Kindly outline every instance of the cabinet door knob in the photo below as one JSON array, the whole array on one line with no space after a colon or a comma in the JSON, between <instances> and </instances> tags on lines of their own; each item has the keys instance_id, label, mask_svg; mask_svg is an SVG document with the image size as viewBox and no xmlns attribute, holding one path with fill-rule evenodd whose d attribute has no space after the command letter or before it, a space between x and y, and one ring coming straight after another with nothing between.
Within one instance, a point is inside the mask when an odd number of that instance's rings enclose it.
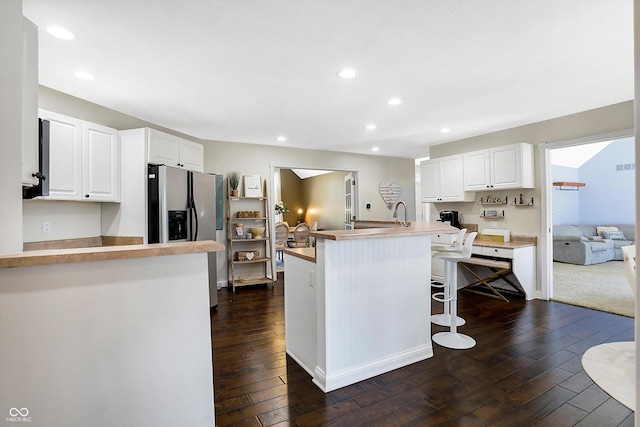
<instances>
[{"instance_id":1,"label":"cabinet door knob","mask_svg":"<svg viewBox=\"0 0 640 427\"><path fill-rule=\"evenodd\" d=\"M85 198L89 198L91 196L89 194L85 194Z\"/></svg>"}]
</instances>

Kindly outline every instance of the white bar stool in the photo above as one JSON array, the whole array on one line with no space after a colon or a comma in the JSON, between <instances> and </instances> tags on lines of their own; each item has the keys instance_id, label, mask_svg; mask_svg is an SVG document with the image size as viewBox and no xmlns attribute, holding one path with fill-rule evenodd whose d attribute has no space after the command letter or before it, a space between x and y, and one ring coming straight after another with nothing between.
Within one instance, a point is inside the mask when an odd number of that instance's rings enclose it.
<instances>
[{"instance_id":1,"label":"white bar stool","mask_svg":"<svg viewBox=\"0 0 640 427\"><path fill-rule=\"evenodd\" d=\"M439 252L433 255L434 258L439 258L445 260L445 285L448 285L450 290L450 312L451 318L457 318L457 262L471 258L471 255L473 242L477 234L476 232L472 232L467 237L461 252ZM466 335L458 333L456 322L451 322L450 328L450 332L440 332L433 335L433 341L441 346L454 349L468 349L474 347L476 343L474 339Z\"/></svg>"},{"instance_id":2,"label":"white bar stool","mask_svg":"<svg viewBox=\"0 0 640 427\"><path fill-rule=\"evenodd\" d=\"M435 288L442 288L443 292L435 293L432 297L435 301L443 302L443 313L439 314L435 314L431 316L431 323L441 326L451 326L450 303L450 286L446 284L447 271L446 273L447 264L445 262L445 283L442 283L434 281L431 282L431 286ZM464 228L459 231L453 244L451 245L440 245L436 244L431 246L431 250L436 253L441 252L462 252L463 246L464 236L468 229ZM461 317L456 315L456 326L462 326L467 322Z\"/></svg>"}]
</instances>

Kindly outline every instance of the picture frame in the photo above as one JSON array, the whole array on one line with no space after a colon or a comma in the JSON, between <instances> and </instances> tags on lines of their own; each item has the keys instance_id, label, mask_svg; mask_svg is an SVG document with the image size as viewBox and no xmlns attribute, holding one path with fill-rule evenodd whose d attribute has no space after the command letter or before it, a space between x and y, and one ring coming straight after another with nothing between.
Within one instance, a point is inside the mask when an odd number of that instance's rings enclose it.
<instances>
[{"instance_id":1,"label":"picture frame","mask_svg":"<svg viewBox=\"0 0 640 427\"><path fill-rule=\"evenodd\" d=\"M262 184L262 180L261 176L257 175L243 175L244 189L244 197L251 197L258 198L263 197Z\"/></svg>"}]
</instances>

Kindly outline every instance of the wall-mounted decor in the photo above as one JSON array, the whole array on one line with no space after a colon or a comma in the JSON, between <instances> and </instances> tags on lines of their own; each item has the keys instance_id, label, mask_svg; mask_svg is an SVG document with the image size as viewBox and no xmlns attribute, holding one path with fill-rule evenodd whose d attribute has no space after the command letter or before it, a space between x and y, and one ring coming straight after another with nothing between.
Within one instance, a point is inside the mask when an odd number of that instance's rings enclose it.
<instances>
[{"instance_id":1,"label":"wall-mounted decor","mask_svg":"<svg viewBox=\"0 0 640 427\"><path fill-rule=\"evenodd\" d=\"M401 193L401 186L393 181L388 181L386 182L381 182L379 185L379 192L383 200L387 205L388 209L392 209L394 204L398 200Z\"/></svg>"},{"instance_id":2,"label":"wall-mounted decor","mask_svg":"<svg viewBox=\"0 0 640 427\"><path fill-rule=\"evenodd\" d=\"M243 175L244 187L244 197L263 197L261 182L261 176L255 175Z\"/></svg>"}]
</instances>

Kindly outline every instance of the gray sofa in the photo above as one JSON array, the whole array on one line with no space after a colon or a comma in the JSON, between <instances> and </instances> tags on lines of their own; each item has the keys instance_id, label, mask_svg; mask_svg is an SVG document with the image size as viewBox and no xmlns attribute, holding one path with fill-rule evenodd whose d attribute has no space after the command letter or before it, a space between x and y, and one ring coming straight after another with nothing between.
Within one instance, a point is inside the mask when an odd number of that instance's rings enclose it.
<instances>
[{"instance_id":1,"label":"gray sofa","mask_svg":"<svg viewBox=\"0 0 640 427\"><path fill-rule=\"evenodd\" d=\"M553 259L560 262L583 265L587 265L605 262L613 260L623 260L621 247L634 244L635 234L635 225L615 225L599 224L603 225L617 227L623 234L625 239L618 238L614 239L606 239L597 235L597 225L559 225L553 227Z\"/></svg>"}]
</instances>

